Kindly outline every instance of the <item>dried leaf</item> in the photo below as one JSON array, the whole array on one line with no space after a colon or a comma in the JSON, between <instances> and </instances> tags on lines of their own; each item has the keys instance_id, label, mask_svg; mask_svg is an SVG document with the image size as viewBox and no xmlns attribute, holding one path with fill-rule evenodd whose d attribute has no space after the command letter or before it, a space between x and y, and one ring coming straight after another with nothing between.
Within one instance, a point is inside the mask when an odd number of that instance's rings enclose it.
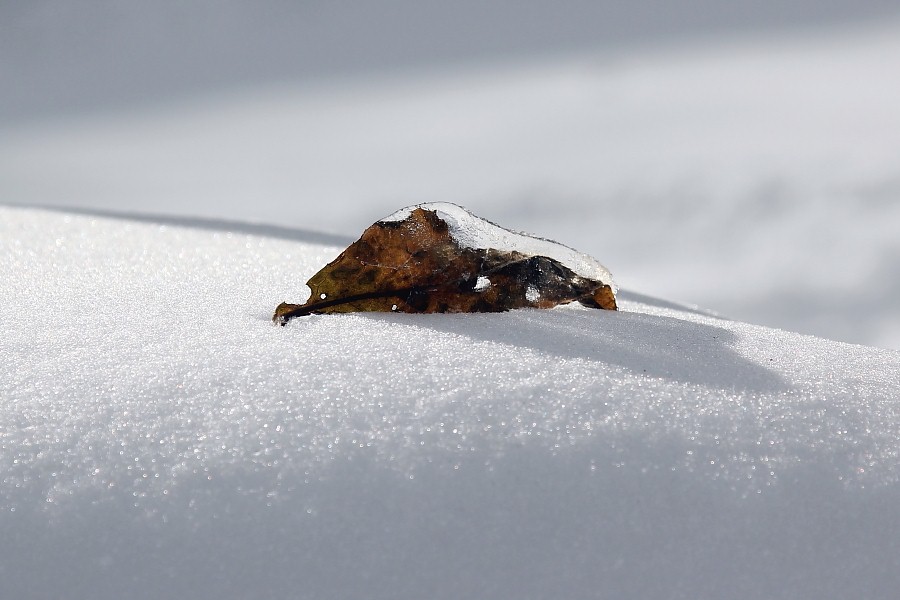
<instances>
[{"instance_id":1,"label":"dried leaf","mask_svg":"<svg viewBox=\"0 0 900 600\"><path fill-rule=\"evenodd\" d=\"M410 207L370 226L361 237L307 282L312 292L308 301L301 305L283 303L277 307L273 320L283 325L292 318L309 314L372 311L418 313L453 312L500 312L523 307L546 308L574 301L593 307L616 310L615 287L609 272L593 258L551 241L515 233L478 218L455 204L437 203Z\"/></svg>"}]
</instances>

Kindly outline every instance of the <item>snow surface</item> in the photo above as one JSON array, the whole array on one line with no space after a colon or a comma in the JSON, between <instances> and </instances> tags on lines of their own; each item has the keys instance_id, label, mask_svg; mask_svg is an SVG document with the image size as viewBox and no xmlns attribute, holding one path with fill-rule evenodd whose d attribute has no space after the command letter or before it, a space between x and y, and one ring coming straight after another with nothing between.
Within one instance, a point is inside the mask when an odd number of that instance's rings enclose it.
<instances>
[{"instance_id":1,"label":"snow surface","mask_svg":"<svg viewBox=\"0 0 900 600\"><path fill-rule=\"evenodd\" d=\"M451 236L462 248L489 249L519 252L528 256L542 256L556 260L566 266L579 276L608 284L615 293L618 289L608 269L594 258L555 241L519 232L514 232L484 219L453 203L441 202L437 203L422 203L403 208L380 220L382 222L394 222L404 220L417 208L434 212L443 221L447 224ZM533 302L537 300L536 290L525 293L528 300ZM480 282L480 277L476 284L476 290Z\"/></svg>"},{"instance_id":2,"label":"snow surface","mask_svg":"<svg viewBox=\"0 0 900 600\"><path fill-rule=\"evenodd\" d=\"M720 318L622 290L619 313L575 306L475 315L315 315L275 328L269 319L278 301L305 299L305 280L340 251L342 241L314 233L213 221L108 217L0 207L0 361L0 598L607 598L764 599L895 598L900 579L900 352L850 345Z\"/></svg>"},{"instance_id":3,"label":"snow surface","mask_svg":"<svg viewBox=\"0 0 900 600\"><path fill-rule=\"evenodd\" d=\"M611 269L622 287L709 308L739 319L849 341L900 349L900 201L900 164L897 150L900 128L900 22L886 17L882 22L800 34L758 35L655 48L583 52L520 63L503 62L451 69L255 87L242 92L92 116L0 125L0 202L239 220L338 233L355 239L366 226L398 207L421 202L452 201L504 226L557 240L598 258Z\"/></svg>"}]
</instances>

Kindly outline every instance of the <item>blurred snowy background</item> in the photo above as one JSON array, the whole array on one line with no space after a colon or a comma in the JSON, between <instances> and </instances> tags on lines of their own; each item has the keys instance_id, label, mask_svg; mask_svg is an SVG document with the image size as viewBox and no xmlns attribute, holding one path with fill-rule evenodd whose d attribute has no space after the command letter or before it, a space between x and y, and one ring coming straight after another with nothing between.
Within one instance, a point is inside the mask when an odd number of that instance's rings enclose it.
<instances>
[{"instance_id":1,"label":"blurred snowy background","mask_svg":"<svg viewBox=\"0 0 900 600\"><path fill-rule=\"evenodd\" d=\"M92 211L267 223L356 237L369 223L409 203L451 200L503 225L553 238L599 257L627 289L706 307L734 318L857 343L900 348L900 12L895 1L775 1L735 4L704 0L497 2L396 0L383 2L0 2L0 202Z\"/></svg>"}]
</instances>

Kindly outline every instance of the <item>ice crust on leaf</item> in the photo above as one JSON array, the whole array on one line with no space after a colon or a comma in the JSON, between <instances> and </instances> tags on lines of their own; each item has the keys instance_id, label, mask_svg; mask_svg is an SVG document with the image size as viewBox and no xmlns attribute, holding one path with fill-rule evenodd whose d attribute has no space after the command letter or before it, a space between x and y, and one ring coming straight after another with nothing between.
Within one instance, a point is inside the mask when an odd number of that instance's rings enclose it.
<instances>
[{"instance_id":1,"label":"ice crust on leaf","mask_svg":"<svg viewBox=\"0 0 900 600\"><path fill-rule=\"evenodd\" d=\"M590 307L616 310L615 288L608 270L592 258L555 242L512 232L475 216L459 206L443 203L411 206L375 223L364 231L361 237L307 282L311 290L310 299L303 305L283 303L277 307L272 320L283 325L292 318L315 313L361 312L366 311L419 313L452 312L499 312L520 308L547 308L575 301Z\"/></svg>"},{"instance_id":2,"label":"ice crust on leaf","mask_svg":"<svg viewBox=\"0 0 900 600\"><path fill-rule=\"evenodd\" d=\"M452 237L461 247L476 249L492 249L518 252L527 256L545 256L561 263L580 276L607 283L615 293L618 289L609 270L593 257L554 241L510 230L473 214L466 209L456 204L444 202L418 204L403 208L384 218L379 222L396 222L404 220L416 209L432 211L448 225Z\"/></svg>"}]
</instances>

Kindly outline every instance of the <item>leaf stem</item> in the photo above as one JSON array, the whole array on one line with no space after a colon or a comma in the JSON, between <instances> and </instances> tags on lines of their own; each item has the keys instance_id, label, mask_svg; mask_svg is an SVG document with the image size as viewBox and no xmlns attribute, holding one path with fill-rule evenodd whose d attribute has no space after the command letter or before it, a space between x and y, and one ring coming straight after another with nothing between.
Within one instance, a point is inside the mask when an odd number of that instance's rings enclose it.
<instances>
[{"instance_id":1,"label":"leaf stem","mask_svg":"<svg viewBox=\"0 0 900 600\"><path fill-rule=\"evenodd\" d=\"M312 314L331 307L354 302L373 299L395 297L401 300L407 298L413 293L431 291L435 290L435 286L419 286L396 290L390 290L371 292L353 295L340 298L322 300L318 302L295 305L283 303L276 309L273 321L283 326L291 319Z\"/></svg>"}]
</instances>

